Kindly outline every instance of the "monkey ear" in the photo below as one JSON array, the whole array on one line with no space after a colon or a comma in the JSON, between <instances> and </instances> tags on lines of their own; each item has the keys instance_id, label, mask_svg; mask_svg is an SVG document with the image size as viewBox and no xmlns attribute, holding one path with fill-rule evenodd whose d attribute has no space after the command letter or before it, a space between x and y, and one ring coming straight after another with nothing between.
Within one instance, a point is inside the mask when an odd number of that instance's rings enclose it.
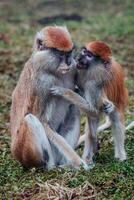
<instances>
[{"instance_id":1,"label":"monkey ear","mask_svg":"<svg viewBox=\"0 0 134 200\"><path fill-rule=\"evenodd\" d=\"M34 51L41 50L42 42L43 42L44 34L43 35L42 31L38 32L37 33L35 36L33 49Z\"/></svg>"}]
</instances>

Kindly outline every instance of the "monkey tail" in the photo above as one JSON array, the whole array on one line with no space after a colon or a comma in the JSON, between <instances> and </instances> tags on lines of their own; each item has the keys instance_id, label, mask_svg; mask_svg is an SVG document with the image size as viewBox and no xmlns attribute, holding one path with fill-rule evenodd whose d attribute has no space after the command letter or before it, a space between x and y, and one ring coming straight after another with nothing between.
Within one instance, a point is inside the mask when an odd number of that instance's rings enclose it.
<instances>
[{"instance_id":1,"label":"monkey tail","mask_svg":"<svg viewBox=\"0 0 134 200\"><path fill-rule=\"evenodd\" d=\"M126 131L127 131L134 128L134 121L133 121L128 125L127 125L126 129L125 127Z\"/></svg>"},{"instance_id":2,"label":"monkey tail","mask_svg":"<svg viewBox=\"0 0 134 200\"><path fill-rule=\"evenodd\" d=\"M98 133L103 131L111 127L111 121L109 117L110 116L106 116L106 122L103 124L99 126L97 131ZM134 128L134 121L133 121L125 127L125 131L128 131ZM83 143L83 140L82 141ZM80 141L80 143L81 143L81 142Z\"/></svg>"}]
</instances>

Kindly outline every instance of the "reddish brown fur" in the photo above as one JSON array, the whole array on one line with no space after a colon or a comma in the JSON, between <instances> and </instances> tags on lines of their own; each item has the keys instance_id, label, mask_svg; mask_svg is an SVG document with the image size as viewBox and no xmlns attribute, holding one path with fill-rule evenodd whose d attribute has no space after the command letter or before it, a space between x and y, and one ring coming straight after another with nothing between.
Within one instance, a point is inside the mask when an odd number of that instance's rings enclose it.
<instances>
[{"instance_id":1,"label":"reddish brown fur","mask_svg":"<svg viewBox=\"0 0 134 200\"><path fill-rule=\"evenodd\" d=\"M124 74L121 66L116 61L112 60L111 71L112 69L113 79L110 80L104 88L108 98L110 100L115 104L120 113L122 121L124 121L124 110L128 102L128 94L127 90L125 86L124 79Z\"/></svg>"},{"instance_id":2,"label":"reddish brown fur","mask_svg":"<svg viewBox=\"0 0 134 200\"><path fill-rule=\"evenodd\" d=\"M86 48L92 52L96 55L100 56L102 59L106 61L109 60L112 53L111 50L107 44L103 42L98 40L99 41L94 41L87 44L86 47Z\"/></svg>"},{"instance_id":3,"label":"reddish brown fur","mask_svg":"<svg viewBox=\"0 0 134 200\"><path fill-rule=\"evenodd\" d=\"M36 166L40 165L41 161L40 155L35 147L35 146L31 131L25 122L22 122L22 123L18 131L18 135L15 139L14 144L12 142L12 147L11 149L13 154L15 158L25 166L27 167Z\"/></svg>"},{"instance_id":4,"label":"reddish brown fur","mask_svg":"<svg viewBox=\"0 0 134 200\"><path fill-rule=\"evenodd\" d=\"M37 102L32 93L32 88L31 84L36 72L32 65L31 60L29 60L26 64L21 75L18 83L13 93L12 97L11 118L11 130L12 140L11 149L12 153L16 159L20 161L23 165L28 167L30 166L34 166L38 165L41 161L38 153L33 141L34 141L32 137L31 130L26 126L28 125L24 122L24 118L27 113L33 113L37 115L36 108Z\"/></svg>"},{"instance_id":5,"label":"reddish brown fur","mask_svg":"<svg viewBox=\"0 0 134 200\"><path fill-rule=\"evenodd\" d=\"M56 48L63 51L70 51L72 49L73 45L72 41L71 40L70 36L67 31L66 28L56 27L52 27L50 26L43 29L43 30L45 37L44 36L45 40L44 42L46 46L52 48L50 47ZM62 38L61 36L62 34Z\"/></svg>"}]
</instances>

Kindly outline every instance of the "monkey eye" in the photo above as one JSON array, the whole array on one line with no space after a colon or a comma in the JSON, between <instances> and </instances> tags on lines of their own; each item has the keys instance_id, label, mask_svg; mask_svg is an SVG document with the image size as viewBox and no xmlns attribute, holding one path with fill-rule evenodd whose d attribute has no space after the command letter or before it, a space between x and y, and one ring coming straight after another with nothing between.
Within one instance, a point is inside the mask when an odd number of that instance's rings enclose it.
<instances>
[{"instance_id":1,"label":"monkey eye","mask_svg":"<svg viewBox=\"0 0 134 200\"><path fill-rule=\"evenodd\" d=\"M51 48L51 51L55 53L53 54L55 54L62 57L64 54L64 52L59 50L55 48Z\"/></svg>"},{"instance_id":2,"label":"monkey eye","mask_svg":"<svg viewBox=\"0 0 134 200\"><path fill-rule=\"evenodd\" d=\"M83 55L87 54L87 51L85 47L84 46L81 50L81 54Z\"/></svg>"},{"instance_id":3,"label":"monkey eye","mask_svg":"<svg viewBox=\"0 0 134 200\"><path fill-rule=\"evenodd\" d=\"M40 50L44 49L43 48L43 41L39 39L37 39L37 48Z\"/></svg>"},{"instance_id":4,"label":"monkey eye","mask_svg":"<svg viewBox=\"0 0 134 200\"><path fill-rule=\"evenodd\" d=\"M94 55L92 52L88 51L87 52L87 56L91 58L95 56Z\"/></svg>"}]
</instances>

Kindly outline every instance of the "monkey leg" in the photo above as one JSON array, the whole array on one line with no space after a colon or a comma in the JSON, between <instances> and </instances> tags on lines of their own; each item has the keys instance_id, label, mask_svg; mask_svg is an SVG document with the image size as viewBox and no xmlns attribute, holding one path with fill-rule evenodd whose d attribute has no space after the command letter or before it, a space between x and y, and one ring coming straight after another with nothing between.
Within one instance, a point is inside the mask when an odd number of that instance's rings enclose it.
<instances>
[{"instance_id":1,"label":"monkey leg","mask_svg":"<svg viewBox=\"0 0 134 200\"><path fill-rule=\"evenodd\" d=\"M48 169L54 166L55 165L52 150L49 141L50 140L70 162L71 165L76 168L80 167L81 163L85 167L83 168L88 169L88 167L77 154L72 148L65 140L63 137L56 133L46 124L43 126L39 120L38 119L38 118L31 114L28 114L24 119L24 121L21 126L17 137L13 138L11 150L12 150L12 153L16 158L18 160L26 167L39 166L45 165Z\"/></svg>"},{"instance_id":2,"label":"monkey leg","mask_svg":"<svg viewBox=\"0 0 134 200\"><path fill-rule=\"evenodd\" d=\"M11 149L13 154L25 167L41 166L45 166L48 168L52 168L50 167L54 166L54 161L52 153L51 146L50 145L44 129L42 125L35 115L29 114L27 115L26 115L23 122L20 127L19 131L16 136L17 137L13 138Z\"/></svg>"},{"instance_id":3,"label":"monkey leg","mask_svg":"<svg viewBox=\"0 0 134 200\"><path fill-rule=\"evenodd\" d=\"M112 131L114 139L115 151L115 158L117 158L122 161L125 160L126 160L126 154L124 146L125 138L125 128L121 119L120 113L119 112L115 110L116 111L112 112L109 116L110 116L110 119L112 123Z\"/></svg>"},{"instance_id":4,"label":"monkey leg","mask_svg":"<svg viewBox=\"0 0 134 200\"><path fill-rule=\"evenodd\" d=\"M119 109L118 107L118 110L122 124L124 125L125 123L124 124L125 120L124 111L124 107L120 107ZM134 121L133 121L125 127L126 132L127 131L133 128L134 126Z\"/></svg>"},{"instance_id":5,"label":"monkey leg","mask_svg":"<svg viewBox=\"0 0 134 200\"><path fill-rule=\"evenodd\" d=\"M97 117L96 118L94 117L88 117L88 124L85 135L85 143L83 156L83 160L88 164L92 163L93 161L92 162L92 158L94 154L95 153L96 153L98 149L97 133L97 129L99 121Z\"/></svg>"},{"instance_id":6,"label":"monkey leg","mask_svg":"<svg viewBox=\"0 0 134 200\"><path fill-rule=\"evenodd\" d=\"M82 166L83 164L83 166L87 171L89 168L86 164L78 155L74 150L67 142L62 136L55 132L50 128L48 124L46 124L44 125L46 132L47 136L52 143L56 146L61 153L68 161L67 166L68 164L75 168L79 168L81 164Z\"/></svg>"}]
</instances>

